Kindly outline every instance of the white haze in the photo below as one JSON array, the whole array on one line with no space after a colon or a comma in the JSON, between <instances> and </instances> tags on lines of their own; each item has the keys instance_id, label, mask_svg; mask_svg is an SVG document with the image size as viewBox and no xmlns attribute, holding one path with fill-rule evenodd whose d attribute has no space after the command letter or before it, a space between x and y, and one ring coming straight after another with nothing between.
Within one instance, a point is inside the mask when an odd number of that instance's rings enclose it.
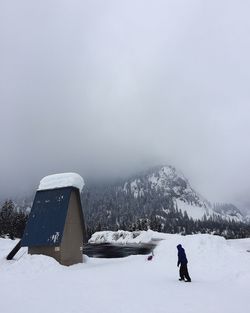
<instances>
[{"instance_id":1,"label":"white haze","mask_svg":"<svg viewBox=\"0 0 250 313\"><path fill-rule=\"evenodd\" d=\"M197 190L212 201L229 201L247 204L250 184L249 166L250 160L249 134L250 130L250 58L250 24L249 15L250 3L246 1L215 0L207 1L197 0L115 1L30 1L1 1L0 3L0 103L1 107L0 124L1 151L0 156L0 193L2 197L31 190L36 186L42 177L52 173L73 171L97 179L112 178L127 175L150 166L163 163L172 164L182 170Z\"/></svg>"}]
</instances>

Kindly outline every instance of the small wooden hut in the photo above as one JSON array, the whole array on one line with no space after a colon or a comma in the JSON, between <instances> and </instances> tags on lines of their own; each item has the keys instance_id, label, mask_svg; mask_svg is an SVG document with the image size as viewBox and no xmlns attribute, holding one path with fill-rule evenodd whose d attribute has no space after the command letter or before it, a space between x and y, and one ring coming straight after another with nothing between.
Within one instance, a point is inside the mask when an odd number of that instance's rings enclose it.
<instances>
[{"instance_id":1,"label":"small wooden hut","mask_svg":"<svg viewBox=\"0 0 250 313\"><path fill-rule=\"evenodd\" d=\"M83 256L82 252L83 244L86 240L86 231L83 212L82 209L79 189L73 186L66 187L63 187L37 191L21 243L21 246L28 246L28 254L41 254L53 257L62 265L70 265L83 262Z\"/></svg>"}]
</instances>

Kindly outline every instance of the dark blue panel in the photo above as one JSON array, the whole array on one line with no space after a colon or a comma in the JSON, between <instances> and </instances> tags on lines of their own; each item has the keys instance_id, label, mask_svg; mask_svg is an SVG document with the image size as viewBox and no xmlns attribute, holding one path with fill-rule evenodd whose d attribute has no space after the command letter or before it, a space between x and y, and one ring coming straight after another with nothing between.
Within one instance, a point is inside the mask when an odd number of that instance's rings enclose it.
<instances>
[{"instance_id":1,"label":"dark blue panel","mask_svg":"<svg viewBox=\"0 0 250 313\"><path fill-rule=\"evenodd\" d=\"M67 213L72 187L67 187L50 190L37 191L29 217L24 233L22 240L22 246L56 246L60 245L62 239L64 227L66 219Z\"/></svg>"}]
</instances>

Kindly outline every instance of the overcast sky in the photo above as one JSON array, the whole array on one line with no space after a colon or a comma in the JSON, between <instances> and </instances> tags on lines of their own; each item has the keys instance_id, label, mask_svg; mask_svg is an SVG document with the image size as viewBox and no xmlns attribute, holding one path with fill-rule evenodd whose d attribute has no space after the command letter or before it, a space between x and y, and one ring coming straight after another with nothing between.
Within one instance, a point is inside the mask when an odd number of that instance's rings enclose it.
<instances>
[{"instance_id":1,"label":"overcast sky","mask_svg":"<svg viewBox=\"0 0 250 313\"><path fill-rule=\"evenodd\" d=\"M74 171L88 177L107 178L126 175L150 166L163 163L172 164L181 170L199 192L212 201L247 201L250 183L250 35L250 1L210 0L159 0L103 1L66 0L50 1L18 0L8 1L0 0L0 154L0 192L2 197L16 193L21 194L36 187L43 176L57 172Z\"/></svg>"}]
</instances>

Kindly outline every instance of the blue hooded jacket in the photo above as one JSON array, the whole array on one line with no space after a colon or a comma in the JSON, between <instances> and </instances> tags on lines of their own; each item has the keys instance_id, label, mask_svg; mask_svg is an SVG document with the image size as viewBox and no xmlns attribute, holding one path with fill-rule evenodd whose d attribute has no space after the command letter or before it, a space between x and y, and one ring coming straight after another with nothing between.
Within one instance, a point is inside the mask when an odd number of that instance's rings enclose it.
<instances>
[{"instance_id":1,"label":"blue hooded jacket","mask_svg":"<svg viewBox=\"0 0 250 313\"><path fill-rule=\"evenodd\" d=\"M184 248L183 248L180 243L178 246L177 244L178 254L178 261L177 265L179 266L180 264L182 265L186 265L188 262L188 260L187 260Z\"/></svg>"}]
</instances>

